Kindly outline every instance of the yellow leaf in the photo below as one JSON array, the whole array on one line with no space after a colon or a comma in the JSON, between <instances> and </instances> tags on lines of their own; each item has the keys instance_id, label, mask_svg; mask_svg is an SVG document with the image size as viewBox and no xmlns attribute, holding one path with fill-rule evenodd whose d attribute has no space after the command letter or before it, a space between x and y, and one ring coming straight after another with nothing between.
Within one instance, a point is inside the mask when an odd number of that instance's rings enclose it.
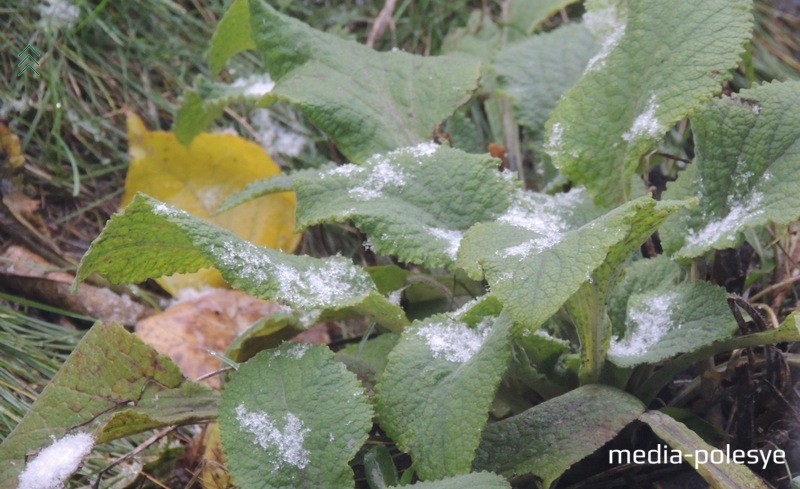
<instances>
[{"instance_id":1,"label":"yellow leaf","mask_svg":"<svg viewBox=\"0 0 800 489\"><path fill-rule=\"evenodd\" d=\"M121 206L127 205L137 192L143 192L233 232L240 237L254 243L292 253L299 243L300 235L295 233L295 213L296 201L294 193L288 192L261 197L218 215L211 215L224 199L253 181L280 174L280 169L258 145L235 135L202 133L186 148L171 133L163 131L148 131L139 117L128 112L127 124L128 130L130 165L126 179ZM213 269L207 269L191 274L179 274L158 279L159 284L173 295L185 288L217 287L226 285L219 272Z\"/></svg>"}]
</instances>

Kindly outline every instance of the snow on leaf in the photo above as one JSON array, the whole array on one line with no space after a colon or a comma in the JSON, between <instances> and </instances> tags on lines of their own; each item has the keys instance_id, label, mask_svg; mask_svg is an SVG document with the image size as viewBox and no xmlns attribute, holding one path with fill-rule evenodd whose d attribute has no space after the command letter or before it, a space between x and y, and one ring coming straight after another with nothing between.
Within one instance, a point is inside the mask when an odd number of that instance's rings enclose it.
<instances>
[{"instance_id":1,"label":"snow on leaf","mask_svg":"<svg viewBox=\"0 0 800 489\"><path fill-rule=\"evenodd\" d=\"M377 52L361 44L320 31L280 13L263 0L249 0L247 9L238 1L231 8L232 21L221 23L222 34L215 36L212 52L223 54L213 58L214 68L220 67L227 55L252 46L263 55L275 85L270 96L297 106L310 122L329 135L342 153L355 163L363 163L371 155L430 141L432 130L469 99L477 88L481 62L463 57L424 57L402 52ZM201 81L185 98L177 118L175 132L186 143L222 112L224 106L234 100L220 96L225 89Z\"/></svg>"},{"instance_id":2,"label":"snow on leaf","mask_svg":"<svg viewBox=\"0 0 800 489\"><path fill-rule=\"evenodd\" d=\"M272 91L275 85L275 83L270 77L268 73L262 74L255 74L248 77L241 77L236 79L229 87L233 89L241 89L243 94L248 97L259 98Z\"/></svg>"},{"instance_id":3,"label":"snow on leaf","mask_svg":"<svg viewBox=\"0 0 800 489\"><path fill-rule=\"evenodd\" d=\"M688 115L720 89L722 83L736 66L752 31L751 1L747 0L697 0L681 2L665 2L661 0L628 1L624 19L606 21L595 16L593 28L607 31L608 26L614 26L599 53L588 63L586 72L558 103L546 125L546 141L557 132L558 150L551 150L554 165L573 183L586 186L595 202L610 208L630 199L630 176L635 173L643 156L653 149L669 127ZM599 16L601 10L594 10L594 15Z\"/></svg>"},{"instance_id":4,"label":"snow on leaf","mask_svg":"<svg viewBox=\"0 0 800 489\"><path fill-rule=\"evenodd\" d=\"M95 440L91 435L84 433L68 434L59 439L55 439L52 444L45 448L32 460L27 463L24 470L19 477L19 489L47 489L63 487L68 477L76 471L83 460L93 449Z\"/></svg>"},{"instance_id":5,"label":"snow on leaf","mask_svg":"<svg viewBox=\"0 0 800 489\"><path fill-rule=\"evenodd\" d=\"M657 296L639 307L629 307L626 334L624 340L613 340L608 354L620 356L634 356L643 354L663 337L673 325L671 315L672 306L679 295L675 292ZM680 330L680 324L676 326Z\"/></svg>"},{"instance_id":6,"label":"snow on leaf","mask_svg":"<svg viewBox=\"0 0 800 489\"><path fill-rule=\"evenodd\" d=\"M290 412L284 415L284 428L278 428L275 422L264 412L249 412L242 403L236 407L236 419L240 424L242 430L250 433L254 438L254 443L265 450L273 450L277 452L278 460L273 460L272 469L277 471L285 463L289 464L301 469L305 468L309 461L310 452L302 446L306 435L310 430L304 427L302 421Z\"/></svg>"},{"instance_id":7,"label":"snow on leaf","mask_svg":"<svg viewBox=\"0 0 800 489\"><path fill-rule=\"evenodd\" d=\"M471 359L475 353L479 351L491 330L490 330L488 322L482 322L473 328L462 322L433 322L421 327L416 331L417 336L424 337L435 358L442 358L455 363L465 363Z\"/></svg>"},{"instance_id":8,"label":"snow on leaf","mask_svg":"<svg viewBox=\"0 0 800 489\"><path fill-rule=\"evenodd\" d=\"M435 316L414 324L405 330L401 338L388 355L388 363L376 387L376 408L381 425L402 450L410 453L420 478L433 480L470 471L472 459L487 421L489 409L510 357L510 338L511 318L501 313L499 317L484 312L495 312L494 307L484 299L473 303L466 311Z\"/></svg>"},{"instance_id":9,"label":"snow on leaf","mask_svg":"<svg viewBox=\"0 0 800 489\"><path fill-rule=\"evenodd\" d=\"M683 259L698 257L712 250L738 246L746 229L759 227L771 222L783 226L800 218L800 186L797 176L800 169L800 82L773 82L742 91L738 94L709 101L691 119L696 149L695 161L678 175L678 179L668 185L665 198L697 197L700 203L699 208L680 213L666 222L660 234L665 251Z\"/></svg>"},{"instance_id":10,"label":"snow on leaf","mask_svg":"<svg viewBox=\"0 0 800 489\"><path fill-rule=\"evenodd\" d=\"M351 220L368 236L367 243L374 252L387 255L395 255L402 261L423 264L430 267L452 266L464 232L477 222L493 219L507 209L514 183L508 182L496 168L497 161L485 155L471 155L458 150L424 143L370 157L363 166L345 165L324 172L316 177L309 175L296 179L295 190L298 196L298 225L304 227L325 222Z\"/></svg>"},{"instance_id":11,"label":"snow on leaf","mask_svg":"<svg viewBox=\"0 0 800 489\"><path fill-rule=\"evenodd\" d=\"M333 353L325 346L283 344L275 349L261 351L239 367L232 375L222 394L219 416L222 445L227 457L227 466L241 488L271 487L314 487L338 489L353 486L353 472L348 463L362 446L372 425L372 410L357 377L336 360Z\"/></svg>"}]
</instances>

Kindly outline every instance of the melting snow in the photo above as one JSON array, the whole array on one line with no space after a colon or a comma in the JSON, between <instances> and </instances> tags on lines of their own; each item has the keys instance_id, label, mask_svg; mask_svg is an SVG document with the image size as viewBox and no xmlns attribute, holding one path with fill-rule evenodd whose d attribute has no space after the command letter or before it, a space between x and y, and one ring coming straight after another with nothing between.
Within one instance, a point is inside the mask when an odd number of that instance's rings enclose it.
<instances>
[{"instance_id":1,"label":"melting snow","mask_svg":"<svg viewBox=\"0 0 800 489\"><path fill-rule=\"evenodd\" d=\"M279 123L272 119L271 112L267 109L259 109L254 111L251 120L251 124L258 134L256 136L260 145L270 151L284 154L291 157L296 157L300 154L308 142L307 138L303 135L290 129L284 127Z\"/></svg>"},{"instance_id":2,"label":"melting snow","mask_svg":"<svg viewBox=\"0 0 800 489\"><path fill-rule=\"evenodd\" d=\"M78 433L70 435L66 435L55 441L49 446L45 448L32 460L28 462L25 471L19 475L19 489L55 489L63 487L66 480L76 471L83 460L91 451L94 445L93 437L85 433Z\"/></svg>"},{"instance_id":3,"label":"melting snow","mask_svg":"<svg viewBox=\"0 0 800 489\"><path fill-rule=\"evenodd\" d=\"M388 160L384 159L376 163L372 168L370 173L362 185L349 190L349 195L360 201L366 201L379 198L384 188L389 187L402 187L405 183L405 177L403 173L392 165Z\"/></svg>"},{"instance_id":4,"label":"melting snow","mask_svg":"<svg viewBox=\"0 0 800 489\"><path fill-rule=\"evenodd\" d=\"M275 268L279 285L283 298L297 307L304 309L312 309L331 306L349 299L354 295L361 293L366 293L369 289L369 279L359 276L359 269L350 263L335 259L326 259L319 266L309 270L301 271L283 264L277 264Z\"/></svg>"},{"instance_id":5,"label":"melting snow","mask_svg":"<svg viewBox=\"0 0 800 489\"><path fill-rule=\"evenodd\" d=\"M602 6L591 11L587 11L583 16L583 21L584 25L595 38L604 38L614 31L618 27L621 22L620 16L617 8L613 2L605 1Z\"/></svg>"},{"instance_id":6,"label":"melting snow","mask_svg":"<svg viewBox=\"0 0 800 489\"><path fill-rule=\"evenodd\" d=\"M80 9L66 0L48 0L36 6L41 18L38 25L51 32L55 31L61 28L71 29L73 27L80 16Z\"/></svg>"},{"instance_id":7,"label":"melting snow","mask_svg":"<svg viewBox=\"0 0 800 489\"><path fill-rule=\"evenodd\" d=\"M152 206L151 210L153 213L161 216L170 218L183 217L189 215L184 211L171 205L162 202L158 202Z\"/></svg>"},{"instance_id":8,"label":"melting snow","mask_svg":"<svg viewBox=\"0 0 800 489\"><path fill-rule=\"evenodd\" d=\"M583 197L583 189L574 189L567 193L558 194L554 196L536 196L545 201L538 200L529 192L519 191L512 205L498 220L536 233L540 235L521 244L506 248L505 256L518 256L525 257L534 251L538 253L559 243L569 229L568 225L562 218L571 214L573 208Z\"/></svg>"},{"instance_id":9,"label":"melting snow","mask_svg":"<svg viewBox=\"0 0 800 489\"><path fill-rule=\"evenodd\" d=\"M470 360L480 349L491 331L489 324L495 318L487 318L473 329L463 322L438 322L429 324L419 328L416 332L417 336L423 337L426 341L435 358L443 358L451 362L464 363Z\"/></svg>"},{"instance_id":10,"label":"melting snow","mask_svg":"<svg viewBox=\"0 0 800 489\"><path fill-rule=\"evenodd\" d=\"M547 154L554 158L558 156L562 149L563 145L563 126L559 123L555 123L552 127L548 140L545 145L545 150Z\"/></svg>"},{"instance_id":11,"label":"melting snow","mask_svg":"<svg viewBox=\"0 0 800 489\"><path fill-rule=\"evenodd\" d=\"M613 338L609 353L617 356L632 357L643 355L667 333L672 323L671 310L673 303L677 298L678 294L675 292L655 297L642 308L632 307L628 310L627 327L625 338L619 342Z\"/></svg>"},{"instance_id":12,"label":"melting snow","mask_svg":"<svg viewBox=\"0 0 800 489\"><path fill-rule=\"evenodd\" d=\"M443 240L447 242L447 247L446 252L449 257L454 260L456 259L458 248L459 250L460 243L463 237L463 233L459 231L427 226L424 229L438 239Z\"/></svg>"},{"instance_id":13,"label":"melting snow","mask_svg":"<svg viewBox=\"0 0 800 489\"><path fill-rule=\"evenodd\" d=\"M296 360L302 359L311 346L310 344L306 343L298 343L292 346L287 352L287 356Z\"/></svg>"},{"instance_id":14,"label":"melting snow","mask_svg":"<svg viewBox=\"0 0 800 489\"><path fill-rule=\"evenodd\" d=\"M629 143L640 137L645 136L652 138L661 137L666 129L661 125L655 116L655 111L659 107L655 102L655 95L652 95L649 100L644 112L639 115L634 121L629 131L623 134L622 138Z\"/></svg>"},{"instance_id":15,"label":"melting snow","mask_svg":"<svg viewBox=\"0 0 800 489\"><path fill-rule=\"evenodd\" d=\"M686 246L699 246L704 247L709 246L738 231L747 219L763 213L763 210L757 209L761 202L763 195L759 193L754 193L747 204L736 204L732 206L727 216L722 219L710 222L704 228L699 231L692 230L686 240Z\"/></svg>"},{"instance_id":16,"label":"melting snow","mask_svg":"<svg viewBox=\"0 0 800 489\"><path fill-rule=\"evenodd\" d=\"M255 74L248 77L241 77L236 79L229 87L238 89L242 87L244 95L254 97L261 97L272 91L275 85L269 74L266 73L262 74Z\"/></svg>"},{"instance_id":17,"label":"melting snow","mask_svg":"<svg viewBox=\"0 0 800 489\"><path fill-rule=\"evenodd\" d=\"M273 420L264 412L248 412L243 404L239 404L236 409L236 416L241 428L255 436L254 443L266 450L275 450L279 458L273 462L273 471L281 468L285 463L301 469L305 468L309 461L310 452L303 448L304 439L310 429L304 428L301 420L291 413L287 413L284 418L284 426L282 430L278 428Z\"/></svg>"},{"instance_id":18,"label":"melting snow","mask_svg":"<svg viewBox=\"0 0 800 489\"><path fill-rule=\"evenodd\" d=\"M597 71L605 66L606 59L616 47L620 41L625 31L625 25L623 22L619 22L611 33L606 36L599 52L587 62L586 72Z\"/></svg>"}]
</instances>

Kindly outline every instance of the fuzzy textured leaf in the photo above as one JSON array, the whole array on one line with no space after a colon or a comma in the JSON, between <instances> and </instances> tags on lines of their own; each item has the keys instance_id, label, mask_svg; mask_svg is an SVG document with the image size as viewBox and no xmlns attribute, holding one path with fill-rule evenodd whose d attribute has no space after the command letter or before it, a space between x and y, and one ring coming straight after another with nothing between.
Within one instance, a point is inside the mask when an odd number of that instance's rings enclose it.
<instances>
[{"instance_id":1,"label":"fuzzy textured leaf","mask_svg":"<svg viewBox=\"0 0 800 489\"><path fill-rule=\"evenodd\" d=\"M589 219L598 212L592 208L584 191L574 190L569 193L551 196L527 192L522 194L506 213L495 222L477 224L465 234L458 257L458 264L476 279L484 275L497 298L505 305L515 322L524 327L537 328L554 313L587 281L598 279L604 284L611 283L610 279L592 276L610 274L615 264L621 264L632 249L646 239L648 231L679 205L672 202L655 202L651 197L643 197L628 203L594 220ZM598 271L607 261L610 265Z\"/></svg>"},{"instance_id":2,"label":"fuzzy textured leaf","mask_svg":"<svg viewBox=\"0 0 800 489\"><path fill-rule=\"evenodd\" d=\"M699 281L682 283L653 290L640 294L631 295L629 299L625 335L612 343L608 358L621 367L631 367L641 364L653 364L685 352L689 352L731 337L739 329L731 314L726 302L727 294L724 289L706 282Z\"/></svg>"},{"instance_id":3,"label":"fuzzy textured leaf","mask_svg":"<svg viewBox=\"0 0 800 489\"><path fill-rule=\"evenodd\" d=\"M299 488L354 488L353 473L348 463L366 440L372 424L372 410L355 375L334 359L333 353L326 347L294 343L259 353L235 371L223 392L219 418L223 446L230 471L238 485L244 489Z\"/></svg>"},{"instance_id":4,"label":"fuzzy textured leaf","mask_svg":"<svg viewBox=\"0 0 800 489\"><path fill-rule=\"evenodd\" d=\"M512 98L516 115L520 123L532 129L537 139L543 139L544 125L558 101L565 91L575 84L583 72L589 59L597 52L599 45L583 25L576 23L572 23L549 32L533 36L521 41L507 45L494 57L493 68L498 77L499 89Z\"/></svg>"},{"instance_id":5,"label":"fuzzy textured leaf","mask_svg":"<svg viewBox=\"0 0 800 489\"><path fill-rule=\"evenodd\" d=\"M586 185L595 201L610 207L629 199L630 176L635 172L641 157L654 148L669 128L718 91L732 68L736 67L752 29L751 1L747 0L689 0L678 2L666 2L662 0L642 0L628 3L627 19L616 20L599 53L589 61L586 72L558 104L547 124L547 150L558 168L575 183Z\"/></svg>"},{"instance_id":6,"label":"fuzzy textured leaf","mask_svg":"<svg viewBox=\"0 0 800 489\"><path fill-rule=\"evenodd\" d=\"M17 487L17 477L24 468L26 454L52 443L51 436L60 438L66 433L87 432L100 442L158 426L199 420L213 416L215 395L202 387L188 383L168 357L159 354L121 326L98 323L88 331L66 362L44 390L20 423L0 446L0 489L12 489ZM114 416L127 416L137 418L138 422L130 426L117 426ZM208 400L206 408L199 406L192 400L199 397ZM157 395L166 395L168 399L162 404L157 400ZM180 394L194 394L183 403ZM107 433L103 429L111 418ZM142 416L150 420L146 423L141 423Z\"/></svg>"},{"instance_id":7,"label":"fuzzy textured leaf","mask_svg":"<svg viewBox=\"0 0 800 489\"><path fill-rule=\"evenodd\" d=\"M414 461L414 466L421 479L435 479L469 472L494 395L510 357L510 341L511 318L504 314L497 317L487 316L478 323L466 324L463 314L435 316L408 328L390 354L388 364L377 386L377 411L381 425L401 449L409 453Z\"/></svg>"},{"instance_id":8,"label":"fuzzy textured leaf","mask_svg":"<svg viewBox=\"0 0 800 489\"><path fill-rule=\"evenodd\" d=\"M221 213L260 197L268 195L290 191L294 189L295 181L299 178L311 178L325 171L333 169L335 165L324 165L319 168L299 170L288 174L280 174L264 179L255 181L249 184L242 190L231 195L222 202L216 212Z\"/></svg>"},{"instance_id":9,"label":"fuzzy textured leaf","mask_svg":"<svg viewBox=\"0 0 800 489\"><path fill-rule=\"evenodd\" d=\"M694 468L712 488L739 488L766 489L770 486L746 467L746 466L734 463L725 463L717 464L712 462L697 464L693 457L699 449L709 453L715 449L704 441L697 434L682 423L675 420L668 415L658 411L647 411L640 416L640 420L648 424L655 434L669 444L672 448L682 452L685 461L697 468Z\"/></svg>"},{"instance_id":10,"label":"fuzzy textured leaf","mask_svg":"<svg viewBox=\"0 0 800 489\"><path fill-rule=\"evenodd\" d=\"M280 300L299 310L319 312L326 309L335 309L361 304L376 288L367 274L346 259L339 257L323 259L285 254L279 251L254 245L237 237L229 232L140 193L123 212L113 217L82 259L76 279L76 284L95 271L115 283L136 283L147 279L175 273L191 272L204 267L214 266L233 287L260 298Z\"/></svg>"},{"instance_id":11,"label":"fuzzy textured leaf","mask_svg":"<svg viewBox=\"0 0 800 489\"><path fill-rule=\"evenodd\" d=\"M474 464L477 469L497 471L507 475L533 474L543 481L543 487L547 488L567 469L601 447L644 411L644 406L638 399L614 388L589 384L533 407L520 414L493 424L485 429Z\"/></svg>"},{"instance_id":12,"label":"fuzzy textured leaf","mask_svg":"<svg viewBox=\"0 0 800 489\"><path fill-rule=\"evenodd\" d=\"M738 95L713 100L703 106L691 120L696 150L694 162L668 188L664 198L674 198L681 195L696 195L700 200L699 208L677 215L666 223L662 234L665 251L675 252L677 257L685 259L697 257L711 250L736 247L741 243L743 230L773 222L783 226L800 219L800 164L800 82L776 82L741 91Z\"/></svg>"},{"instance_id":13,"label":"fuzzy textured leaf","mask_svg":"<svg viewBox=\"0 0 800 489\"><path fill-rule=\"evenodd\" d=\"M313 124L330 135L341 152L355 163L361 163L373 154L430 141L437 126L468 100L477 88L481 69L478 61L461 57L422 57L399 51L380 53L358 43L316 30L301 22L279 13L263 0L249 0L252 41L264 59L276 84L271 93L278 99L296 105ZM181 141L189 141L206 124L209 116L221 110L215 104L212 112L192 108L193 119L179 116L176 131ZM200 96L188 99L181 111L189 113L186 106L211 103ZM205 118L200 125L196 121L198 116Z\"/></svg>"},{"instance_id":14,"label":"fuzzy textured leaf","mask_svg":"<svg viewBox=\"0 0 800 489\"><path fill-rule=\"evenodd\" d=\"M463 233L477 222L492 220L509 206L513 186L497 169L497 161L486 155L470 155L459 150L428 143L371 157L363 166L345 165L323 173L317 178L300 178L294 183L299 202L297 214L298 226L303 228L324 222L352 220L368 237L368 245L377 253L397 256L401 261L423 264L429 267L452 266Z\"/></svg>"}]
</instances>

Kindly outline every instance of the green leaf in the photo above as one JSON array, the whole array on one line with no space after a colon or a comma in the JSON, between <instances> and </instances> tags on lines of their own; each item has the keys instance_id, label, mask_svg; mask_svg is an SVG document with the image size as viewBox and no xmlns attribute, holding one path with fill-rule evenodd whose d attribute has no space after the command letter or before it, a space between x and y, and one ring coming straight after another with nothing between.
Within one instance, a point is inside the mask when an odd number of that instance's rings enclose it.
<instances>
[{"instance_id":1,"label":"green leaf","mask_svg":"<svg viewBox=\"0 0 800 489\"><path fill-rule=\"evenodd\" d=\"M375 155L362 166L345 165L323 173L317 179L303 178L296 180L295 187L298 200L297 219L301 228L325 222L352 220L369 238L367 244L377 253L397 256L400 261L423 264L431 268L452 265L463 233L475 223L493 219L509 206L512 184L497 169L498 161L486 155L470 155L461 151L428 143L414 147L399 149L384 155Z\"/></svg>"},{"instance_id":2,"label":"green leaf","mask_svg":"<svg viewBox=\"0 0 800 489\"><path fill-rule=\"evenodd\" d=\"M477 224L465 234L458 257L458 264L475 279L484 274L493 292L508 310L518 327L537 328L563 305L588 280L600 280L599 275L608 274L627 257L629 250L644 241L648 231L679 204L672 202L657 203L649 197L643 197L628 203L594 220L589 219L598 212L593 209L584 190L573 190L569 193L550 196L526 192L521 194L508 211L495 222ZM609 266L596 272L606 261L611 252ZM611 282L603 278L600 283Z\"/></svg>"},{"instance_id":3,"label":"green leaf","mask_svg":"<svg viewBox=\"0 0 800 489\"><path fill-rule=\"evenodd\" d=\"M597 55L589 61L586 72L558 104L547 124L548 137L546 147L556 166L574 183L586 185L595 202L610 206L629 199L630 176L636 171L641 157L653 149L672 125L686 116L720 89L722 81L729 77L729 70L736 67L752 29L751 1L745 0L690 0L679 2L666 2L662 0L643 0L628 3L627 18L595 23L614 26Z\"/></svg>"},{"instance_id":4,"label":"green leaf","mask_svg":"<svg viewBox=\"0 0 800 489\"><path fill-rule=\"evenodd\" d=\"M255 49L255 45L251 39L249 6L247 0L234 0L222 18L212 38L211 45L208 57L211 73L216 74L220 72L224 65L230 57L242 51Z\"/></svg>"},{"instance_id":5,"label":"green leaf","mask_svg":"<svg viewBox=\"0 0 800 489\"><path fill-rule=\"evenodd\" d=\"M262 196L294 190L295 181L299 178L313 177L320 174L321 172L333 169L335 165L324 165L319 168L299 170L288 174L282 173L273 177L253 182L249 184L243 189L233 194L222 202L215 213L221 213Z\"/></svg>"},{"instance_id":6,"label":"green leaf","mask_svg":"<svg viewBox=\"0 0 800 489\"><path fill-rule=\"evenodd\" d=\"M560 10L565 8L571 4L575 3L579 0L511 0L509 7L509 27L517 36L522 35L529 35L543 22L555 14Z\"/></svg>"},{"instance_id":7,"label":"green leaf","mask_svg":"<svg viewBox=\"0 0 800 489\"><path fill-rule=\"evenodd\" d=\"M636 419L644 410L644 405L637 399L622 391L609 387L597 385L587 385L533 407L520 414L493 424L485 429L474 464L477 469L497 471L507 475L522 475L531 473L543 481L543 487L547 488L568 468L594 452L616 436L619 431Z\"/></svg>"},{"instance_id":8,"label":"green leaf","mask_svg":"<svg viewBox=\"0 0 800 489\"><path fill-rule=\"evenodd\" d=\"M185 212L139 193L123 213L113 217L82 259L76 279L76 284L95 271L114 283L128 282L133 283L169 274L192 272L204 267L214 266L233 287L260 298L284 301L298 310L315 313L358 305L367 299L375 287L368 275L348 260L340 257L325 259L291 255L267 248L254 245Z\"/></svg>"},{"instance_id":9,"label":"green leaf","mask_svg":"<svg viewBox=\"0 0 800 489\"><path fill-rule=\"evenodd\" d=\"M455 57L423 57L401 52L378 53L363 45L315 30L299 21L278 13L263 0L250 0L251 34L256 48L262 55L276 84L272 92L277 99L296 105L313 124L330 135L341 152L353 162L361 163L373 154L430 141L437 126L470 98L477 87L481 63L471 59ZM182 141L189 141L198 131L191 119L178 117L175 132Z\"/></svg>"},{"instance_id":10,"label":"green leaf","mask_svg":"<svg viewBox=\"0 0 800 489\"><path fill-rule=\"evenodd\" d=\"M396 489L402 487L417 487L420 489L511 489L511 485L504 479L498 475L486 472L478 472L451 477L436 481L426 482L419 482L406 486L394 486L390 489Z\"/></svg>"},{"instance_id":11,"label":"green leaf","mask_svg":"<svg viewBox=\"0 0 800 489\"><path fill-rule=\"evenodd\" d=\"M492 21L491 17L481 10L473 10L465 27L452 28L447 34L442 43L442 53L465 55L484 62L489 61L493 54L502 46L502 32L500 27Z\"/></svg>"},{"instance_id":12,"label":"green leaf","mask_svg":"<svg viewBox=\"0 0 800 489\"><path fill-rule=\"evenodd\" d=\"M135 407L115 412L104 426L102 431L97 440L98 444L160 427L179 424L188 424L215 418L218 410L219 396L217 392L199 384L191 382L184 382L179 387L167 390L161 389L147 389L143 392Z\"/></svg>"},{"instance_id":13,"label":"green leaf","mask_svg":"<svg viewBox=\"0 0 800 489\"><path fill-rule=\"evenodd\" d=\"M738 327L731 315L726 300L727 294L724 289L706 282L699 281L683 283L633 295L629 298L625 334L621 339L612 342L608 358L620 367L631 367L642 364L654 364L682 353L690 352L730 337L737 331Z\"/></svg>"},{"instance_id":14,"label":"green leaf","mask_svg":"<svg viewBox=\"0 0 800 489\"><path fill-rule=\"evenodd\" d=\"M398 474L389 449L384 445L377 445L370 448L368 452L364 455L364 471L368 484L371 489L384 489L391 485L397 485L398 481Z\"/></svg>"},{"instance_id":15,"label":"green leaf","mask_svg":"<svg viewBox=\"0 0 800 489\"><path fill-rule=\"evenodd\" d=\"M582 24L572 23L549 32L533 36L522 41L507 45L494 57L493 68L498 75L499 89L512 98L516 115L520 123L532 129L537 140L543 140L544 125L563 93L577 82L590 58L597 52L599 46L587 29Z\"/></svg>"},{"instance_id":16,"label":"green leaf","mask_svg":"<svg viewBox=\"0 0 800 489\"><path fill-rule=\"evenodd\" d=\"M679 265L664 255L660 255L654 258L637 260L625 268L625 277L611 293L608 299L608 314L615 332L619 335L624 334L628 307L628 301L630 296L652 290L668 287L677 283L681 273Z\"/></svg>"},{"instance_id":17,"label":"green leaf","mask_svg":"<svg viewBox=\"0 0 800 489\"><path fill-rule=\"evenodd\" d=\"M464 322L464 314L434 316L407 329L389 356L389 362L377 387L377 410L381 426L396 443L400 449L409 453L414 461L414 467L421 479L435 479L468 472L486 422L493 398L510 357L509 332L512 320L503 313L498 317L487 316L474 326Z\"/></svg>"},{"instance_id":18,"label":"green leaf","mask_svg":"<svg viewBox=\"0 0 800 489\"><path fill-rule=\"evenodd\" d=\"M696 470L711 487L718 488L733 488L744 487L756 489L766 489L770 486L743 465L732 463L717 464L709 461L699 464L695 458L697 451L704 451L709 454L716 448L709 445L685 425L675 420L668 415L657 411L647 411L640 416L640 420L648 424L655 434L666 442L674 449L682 452L684 460Z\"/></svg>"},{"instance_id":19,"label":"green leaf","mask_svg":"<svg viewBox=\"0 0 800 489\"><path fill-rule=\"evenodd\" d=\"M677 375L697 362L714 356L719 353L731 351L736 349L753 347L779 343L800 341L800 314L793 312L776 328L757 333L720 340L701 348L695 349L676 358L666 364L648 379L637 391L637 396L647 402L653 399L663 387Z\"/></svg>"},{"instance_id":20,"label":"green leaf","mask_svg":"<svg viewBox=\"0 0 800 489\"><path fill-rule=\"evenodd\" d=\"M244 489L255 488L354 488L352 468L347 464L365 441L372 424L372 411L355 376L334 359L333 353L327 347L299 344L286 344L277 349L261 352L234 372L222 395L219 418L222 442L228 466L237 484Z\"/></svg>"},{"instance_id":21,"label":"green leaf","mask_svg":"<svg viewBox=\"0 0 800 489\"><path fill-rule=\"evenodd\" d=\"M88 331L66 362L43 391L27 414L0 446L0 489L17 488L17 478L24 468L27 454L52 443L51 437L61 438L65 434L88 433L99 443L154 427L193 421L214 416L216 396L205 388L186 382L179 370L166 356L161 355L120 326L98 323ZM118 423L124 418L136 420L131 426L123 426ZM205 400L206 406L199 405L198 400ZM192 394L184 400L182 394ZM158 396L166 396L163 402Z\"/></svg>"},{"instance_id":22,"label":"green leaf","mask_svg":"<svg viewBox=\"0 0 800 489\"><path fill-rule=\"evenodd\" d=\"M384 370L388 361L388 356L397 343L399 338L397 334L390 333L380 335L364 342L351 344L338 351L338 354L342 354L352 356L366 362L374 371L376 377L380 376Z\"/></svg>"},{"instance_id":23,"label":"green leaf","mask_svg":"<svg viewBox=\"0 0 800 489\"><path fill-rule=\"evenodd\" d=\"M715 99L704 105L691 120L697 154L692 165L679 175L678 180L668 186L665 198L681 195L697 195L700 200L699 208L676 216L665 224L662 234L665 251L674 253L681 258L695 258L711 250L737 247L742 241L742 234L746 229L762 226L770 222L785 225L800 219L800 182L797 177L800 172L800 82L767 84L743 91L737 95Z\"/></svg>"}]
</instances>

